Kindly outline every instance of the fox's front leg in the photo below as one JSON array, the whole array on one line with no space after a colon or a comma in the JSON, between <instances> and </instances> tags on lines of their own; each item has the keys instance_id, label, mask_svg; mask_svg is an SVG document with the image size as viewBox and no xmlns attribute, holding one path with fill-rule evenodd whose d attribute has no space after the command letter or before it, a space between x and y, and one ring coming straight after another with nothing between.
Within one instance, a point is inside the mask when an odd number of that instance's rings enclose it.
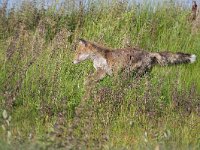
<instances>
[{"instance_id":1,"label":"fox's front leg","mask_svg":"<svg viewBox=\"0 0 200 150\"><path fill-rule=\"evenodd\" d=\"M84 84L86 85L86 86L91 84L97 82L105 77L106 73L106 71L100 68L98 69L96 69L98 70L91 75L89 76L88 77L85 82Z\"/></svg>"}]
</instances>

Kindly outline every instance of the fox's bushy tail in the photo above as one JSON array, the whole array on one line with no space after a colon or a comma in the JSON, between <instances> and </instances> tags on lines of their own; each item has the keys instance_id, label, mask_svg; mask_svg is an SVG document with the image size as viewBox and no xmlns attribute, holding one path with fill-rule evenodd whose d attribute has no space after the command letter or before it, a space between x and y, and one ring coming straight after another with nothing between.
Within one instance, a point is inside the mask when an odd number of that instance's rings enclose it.
<instances>
[{"instance_id":1,"label":"fox's bushy tail","mask_svg":"<svg viewBox=\"0 0 200 150\"><path fill-rule=\"evenodd\" d=\"M157 63L163 66L166 65L180 64L185 63L194 63L196 60L196 55L192 54L190 54L179 52L175 53L171 52L159 52L157 53L151 53L151 54L155 59Z\"/></svg>"}]
</instances>

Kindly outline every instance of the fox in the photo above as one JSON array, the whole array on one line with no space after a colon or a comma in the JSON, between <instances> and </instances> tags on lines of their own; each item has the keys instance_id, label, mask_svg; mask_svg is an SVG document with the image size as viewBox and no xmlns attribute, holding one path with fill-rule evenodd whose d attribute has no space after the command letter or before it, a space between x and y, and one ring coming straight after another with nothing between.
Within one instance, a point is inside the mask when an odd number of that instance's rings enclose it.
<instances>
[{"instance_id":1,"label":"fox","mask_svg":"<svg viewBox=\"0 0 200 150\"><path fill-rule=\"evenodd\" d=\"M75 48L75 53L73 61L74 64L77 64L89 59L93 62L93 67L94 67L96 71L90 75L86 81L85 80L85 85L89 85L93 82L97 82L101 80L107 75L111 76L114 75L112 74L117 75L119 71L135 72L136 73L136 77L140 77L144 75L145 73L150 72L155 65L165 66L168 65L174 65L188 63L194 63L196 60L196 56L195 54L191 54L179 52L174 53L174 52L167 51L159 52L149 52L145 50L135 47L122 48L116 49L108 48L99 44L83 39L79 39L77 44Z\"/></svg>"}]
</instances>

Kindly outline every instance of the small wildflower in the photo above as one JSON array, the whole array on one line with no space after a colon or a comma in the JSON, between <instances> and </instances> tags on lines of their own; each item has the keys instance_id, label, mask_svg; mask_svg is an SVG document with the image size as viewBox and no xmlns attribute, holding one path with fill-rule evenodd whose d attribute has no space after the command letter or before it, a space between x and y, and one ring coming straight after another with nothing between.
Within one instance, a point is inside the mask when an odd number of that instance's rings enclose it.
<instances>
[{"instance_id":1,"label":"small wildflower","mask_svg":"<svg viewBox=\"0 0 200 150\"><path fill-rule=\"evenodd\" d=\"M7 119L8 115L6 110L4 110L3 113L3 118L6 119Z\"/></svg>"}]
</instances>

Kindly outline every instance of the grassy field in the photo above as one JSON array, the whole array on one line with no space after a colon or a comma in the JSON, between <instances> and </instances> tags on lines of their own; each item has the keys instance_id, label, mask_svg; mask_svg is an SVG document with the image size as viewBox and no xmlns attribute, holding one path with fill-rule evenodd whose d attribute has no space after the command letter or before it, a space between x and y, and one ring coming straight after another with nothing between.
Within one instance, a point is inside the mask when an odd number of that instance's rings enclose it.
<instances>
[{"instance_id":1,"label":"grassy field","mask_svg":"<svg viewBox=\"0 0 200 150\"><path fill-rule=\"evenodd\" d=\"M168 4L159 5L155 10L149 4L139 5L128 5L127 3L114 1L109 4L103 1L91 2L87 4L77 3L69 1L58 10L54 3L48 9L38 8L34 2L23 2L20 8L12 9L7 13L7 6L5 2L0 8L0 126L0 149L156 149L200 149L200 60L200 33L197 21L187 21L191 10ZM91 61L76 65L72 65L75 43L78 38L83 38L114 48L121 48L129 46L142 48L146 50L155 52L167 50L177 52L193 53L197 55L197 61L193 64L186 64L177 66L155 67L150 74L143 77L139 80L134 79L134 76L121 74L117 77L107 77L96 85L90 94L90 98L83 100L86 91L83 84L84 80L90 72L94 70ZM197 29L193 32L194 24Z\"/></svg>"}]
</instances>

